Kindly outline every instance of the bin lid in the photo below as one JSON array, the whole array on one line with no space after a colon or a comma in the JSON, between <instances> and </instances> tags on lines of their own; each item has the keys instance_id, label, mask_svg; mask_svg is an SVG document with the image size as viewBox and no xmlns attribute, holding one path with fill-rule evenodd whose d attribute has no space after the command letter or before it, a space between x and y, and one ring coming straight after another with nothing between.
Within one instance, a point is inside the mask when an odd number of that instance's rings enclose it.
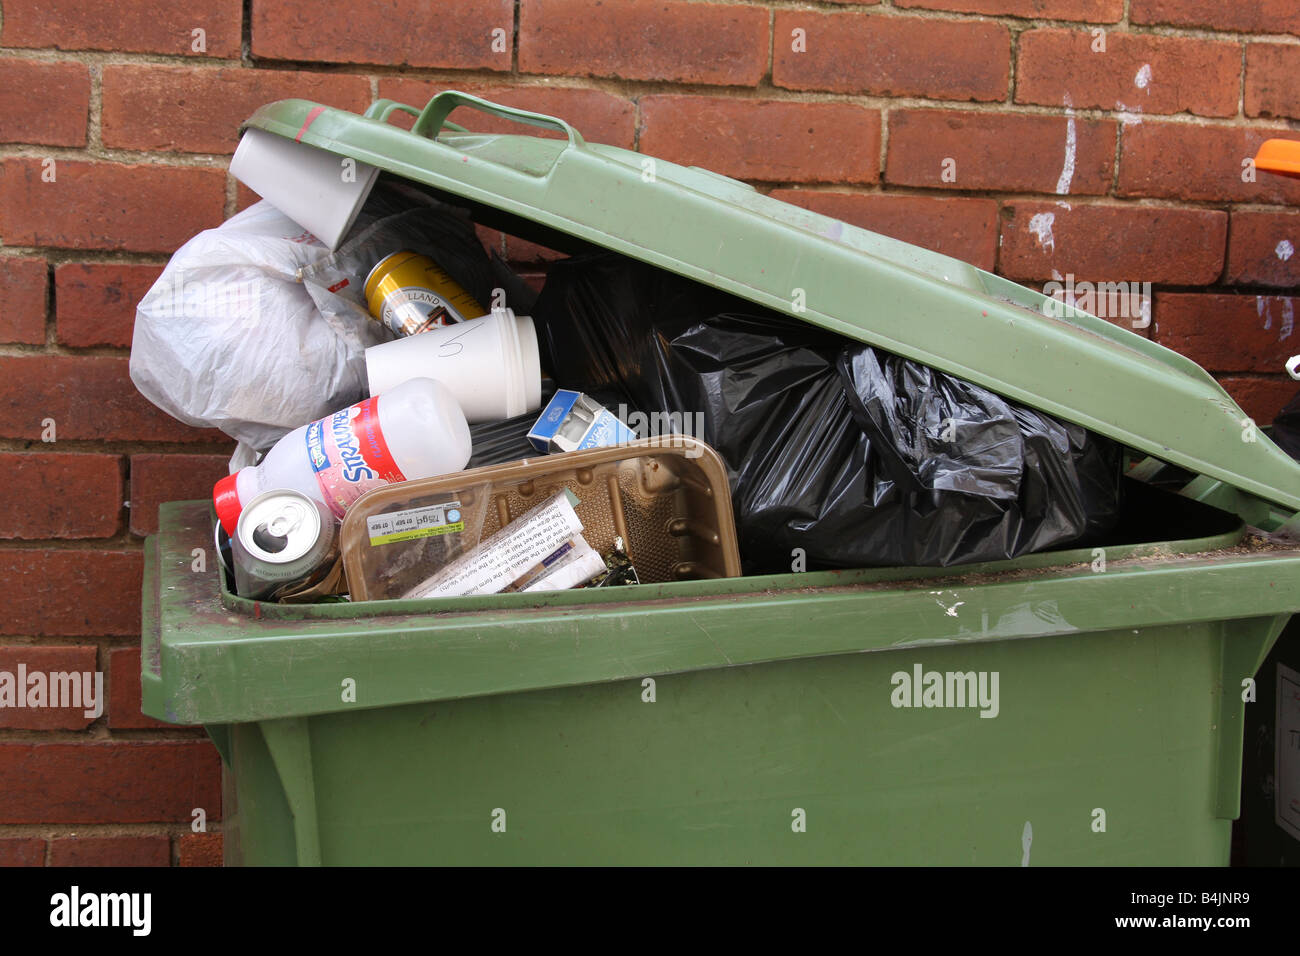
<instances>
[{"instance_id":1,"label":"bin lid","mask_svg":"<svg viewBox=\"0 0 1300 956\"><path fill-rule=\"evenodd\" d=\"M967 263L764 196L746 184L697 167L686 167L620 148L588 143L563 119L507 107L452 90L435 95L423 110L381 99L361 115L295 98L264 105L244 124L315 146L708 284L779 312L967 379L1005 396L1120 441L1128 446L1294 510L1300 509L1300 465L1267 438L1214 379L1195 362L1138 335ZM562 138L470 133L446 120L453 109L464 106L560 133ZM417 117L409 132L388 121L398 111Z\"/></svg>"}]
</instances>

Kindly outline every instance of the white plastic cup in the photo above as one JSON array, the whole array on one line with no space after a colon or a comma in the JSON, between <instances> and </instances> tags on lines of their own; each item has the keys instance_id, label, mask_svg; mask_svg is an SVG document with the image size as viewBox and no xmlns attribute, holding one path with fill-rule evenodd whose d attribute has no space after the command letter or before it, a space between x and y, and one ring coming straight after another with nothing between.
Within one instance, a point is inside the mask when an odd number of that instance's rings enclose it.
<instances>
[{"instance_id":1,"label":"white plastic cup","mask_svg":"<svg viewBox=\"0 0 1300 956\"><path fill-rule=\"evenodd\" d=\"M232 175L311 233L331 250L336 249L356 219L377 178L378 168L250 126L242 136L229 167Z\"/></svg>"},{"instance_id":2,"label":"white plastic cup","mask_svg":"<svg viewBox=\"0 0 1300 956\"><path fill-rule=\"evenodd\" d=\"M531 317L517 316L509 308L493 310L489 315L384 343L367 349L365 354L370 395L382 394L412 378L427 377L444 383L456 397L470 424L503 420L537 410L541 403L541 372L536 333Z\"/></svg>"}]
</instances>

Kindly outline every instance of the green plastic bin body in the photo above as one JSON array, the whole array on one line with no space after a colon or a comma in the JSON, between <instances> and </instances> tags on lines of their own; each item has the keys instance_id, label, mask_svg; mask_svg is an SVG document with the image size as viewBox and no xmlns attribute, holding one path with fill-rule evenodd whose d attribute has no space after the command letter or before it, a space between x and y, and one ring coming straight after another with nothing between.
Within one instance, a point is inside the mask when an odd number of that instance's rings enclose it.
<instances>
[{"instance_id":1,"label":"green plastic bin body","mask_svg":"<svg viewBox=\"0 0 1300 956\"><path fill-rule=\"evenodd\" d=\"M205 501L166 504L146 550L142 670L144 712L167 721L206 726L225 759L227 864L858 863L885 864L1226 864L1240 795L1243 718L1255 671L1300 601L1300 550L1246 539L1243 521L1268 531L1292 521L1300 502L1300 468L1255 429L1213 379L1189 360L1080 311L1054 315L1043 296L969 266L775 201L724 178L584 141L564 122L446 93L420 111L381 100L363 117L293 99L262 108L248 124L373 164L469 207L480 222L559 248L575 237L712 284L752 301L959 375L1200 476L1099 549L1035 555L987 566L804 573L561 593L290 607L247 602L226 592L210 555L212 516ZM462 104L564 132L560 139L456 133L445 116ZM397 110L418 115L411 133L385 122ZM1154 480L1163 466L1152 460L1130 474Z\"/></svg>"},{"instance_id":2,"label":"green plastic bin body","mask_svg":"<svg viewBox=\"0 0 1300 956\"><path fill-rule=\"evenodd\" d=\"M225 834L227 864L581 863L1226 864L1239 805L1244 687L1290 615L1300 592L1300 552L1228 548L1240 533L1174 544L1108 548L1105 572L1089 552L1072 552L945 572L859 571L649 586L599 601L568 592L535 607L522 595L465 599L459 611L430 611L424 602L388 602L383 615L362 606L268 607L223 594L215 572L195 573L193 552L211 536L209 504L166 504L146 563L145 711L179 722L204 721L226 760ZM902 675L945 674L943 706L898 706ZM985 675L985 707L948 692L946 674Z\"/></svg>"}]
</instances>

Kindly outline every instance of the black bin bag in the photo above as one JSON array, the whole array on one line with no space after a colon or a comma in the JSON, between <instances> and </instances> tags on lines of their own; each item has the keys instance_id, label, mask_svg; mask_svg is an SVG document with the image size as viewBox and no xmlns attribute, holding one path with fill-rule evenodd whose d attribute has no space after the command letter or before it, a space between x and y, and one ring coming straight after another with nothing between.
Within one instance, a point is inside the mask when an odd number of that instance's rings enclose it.
<instances>
[{"instance_id":1,"label":"black bin bag","mask_svg":"<svg viewBox=\"0 0 1300 956\"><path fill-rule=\"evenodd\" d=\"M1098 540L1115 524L1119 509L1120 449L1113 441L1015 403L964 380L763 309L728 294L617 255L601 253L556 262L534 309L544 363L560 387L591 391L620 389L641 412L680 413L666 420L699 425L696 435L718 450L728 466L742 557L747 574L879 565L935 566L1011 558L1030 552Z\"/></svg>"}]
</instances>

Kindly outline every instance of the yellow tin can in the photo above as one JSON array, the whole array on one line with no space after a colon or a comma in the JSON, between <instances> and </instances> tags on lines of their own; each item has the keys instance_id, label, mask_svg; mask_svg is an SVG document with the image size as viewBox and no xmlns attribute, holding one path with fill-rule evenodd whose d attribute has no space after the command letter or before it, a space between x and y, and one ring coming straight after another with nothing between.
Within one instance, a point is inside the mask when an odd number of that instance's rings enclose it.
<instances>
[{"instance_id":1,"label":"yellow tin can","mask_svg":"<svg viewBox=\"0 0 1300 956\"><path fill-rule=\"evenodd\" d=\"M486 315L486 310L430 258L408 250L402 250L384 257L366 276L364 291L368 308L372 317L399 335L414 335L435 327L450 325Z\"/></svg>"}]
</instances>

